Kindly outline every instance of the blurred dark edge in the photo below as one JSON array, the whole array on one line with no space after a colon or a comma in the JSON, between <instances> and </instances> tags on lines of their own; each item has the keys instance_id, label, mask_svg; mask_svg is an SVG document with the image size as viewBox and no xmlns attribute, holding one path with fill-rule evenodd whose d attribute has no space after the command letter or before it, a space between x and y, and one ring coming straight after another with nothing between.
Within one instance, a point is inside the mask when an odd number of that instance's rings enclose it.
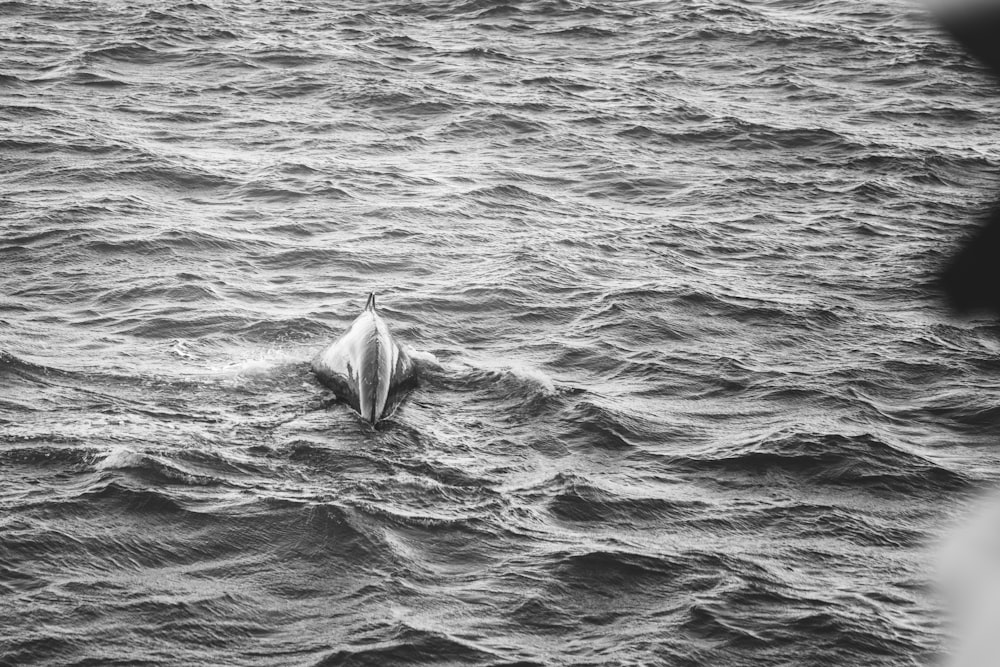
<instances>
[{"instance_id":1,"label":"blurred dark edge","mask_svg":"<svg viewBox=\"0 0 1000 667\"><path fill-rule=\"evenodd\" d=\"M969 314L978 311L987 311L1000 318L1000 200L986 219L969 238L963 241L959 249L946 264L939 280L949 307L960 314ZM990 68L1000 83L1000 4L979 2L964 8L957 8L953 5L947 10L937 14L941 24L953 36L975 57Z\"/></svg>"}]
</instances>

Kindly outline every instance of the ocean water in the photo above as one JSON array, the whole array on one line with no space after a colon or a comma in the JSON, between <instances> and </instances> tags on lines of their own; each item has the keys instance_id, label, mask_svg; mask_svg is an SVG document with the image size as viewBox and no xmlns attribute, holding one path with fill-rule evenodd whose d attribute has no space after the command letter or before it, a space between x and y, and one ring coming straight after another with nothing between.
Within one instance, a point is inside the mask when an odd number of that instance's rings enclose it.
<instances>
[{"instance_id":1,"label":"ocean water","mask_svg":"<svg viewBox=\"0 0 1000 667\"><path fill-rule=\"evenodd\" d=\"M479 0L299 2L57 1L0 4L0 664L25 665L932 665L947 654L951 633L935 590L933 548L977 493L999 482L1000 338L992 321L952 319L933 290L935 272L992 199L1000 157L997 85L914 4L900 0L677 0L673 1ZM396 336L420 361L421 384L391 419L372 429L322 388L308 362L356 317L371 289Z\"/></svg>"}]
</instances>

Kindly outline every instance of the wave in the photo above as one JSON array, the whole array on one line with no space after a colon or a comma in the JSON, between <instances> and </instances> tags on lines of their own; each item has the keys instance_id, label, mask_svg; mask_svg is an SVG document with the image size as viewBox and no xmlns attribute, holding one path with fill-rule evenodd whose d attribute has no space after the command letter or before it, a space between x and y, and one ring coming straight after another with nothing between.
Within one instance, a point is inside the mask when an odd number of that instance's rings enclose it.
<instances>
[{"instance_id":1,"label":"wave","mask_svg":"<svg viewBox=\"0 0 1000 667\"><path fill-rule=\"evenodd\" d=\"M14 374L23 375L27 374L34 375L43 375L47 373L49 369L47 367L26 361L5 350L0 350L0 372L7 374Z\"/></svg>"},{"instance_id":2,"label":"wave","mask_svg":"<svg viewBox=\"0 0 1000 667\"><path fill-rule=\"evenodd\" d=\"M500 185L487 188L478 189L462 195L480 203L496 203L510 205L538 205L550 203L554 200L546 196L515 185Z\"/></svg>"},{"instance_id":3,"label":"wave","mask_svg":"<svg viewBox=\"0 0 1000 667\"><path fill-rule=\"evenodd\" d=\"M683 425L667 423L658 416L646 413L639 409L626 409L621 402L593 397L578 400L560 412L559 417L563 425L563 439L580 447L616 450L626 450L690 435Z\"/></svg>"},{"instance_id":4,"label":"wave","mask_svg":"<svg viewBox=\"0 0 1000 667\"><path fill-rule=\"evenodd\" d=\"M540 486L549 497L548 510L557 518L564 521L610 524L618 524L630 527L667 522L689 521L702 515L712 507L709 503L697 500L668 498L652 496L646 497L624 496L622 491L604 488L582 476L560 473Z\"/></svg>"},{"instance_id":5,"label":"wave","mask_svg":"<svg viewBox=\"0 0 1000 667\"><path fill-rule=\"evenodd\" d=\"M81 438L54 437L48 434L32 433L21 433L11 430L0 435L0 441L3 445L3 449L0 453L0 462L11 468L21 466L26 468L43 469L48 468L79 471L89 469L98 451L88 445L87 441Z\"/></svg>"},{"instance_id":6,"label":"wave","mask_svg":"<svg viewBox=\"0 0 1000 667\"><path fill-rule=\"evenodd\" d=\"M237 462L218 453L201 450L183 450L175 449L161 453L137 450L127 445L119 445L112 449L94 466L97 471L120 471L129 473L131 477L161 488L167 485L217 488L227 485L241 487L255 477L268 471L264 467Z\"/></svg>"},{"instance_id":7,"label":"wave","mask_svg":"<svg viewBox=\"0 0 1000 667\"><path fill-rule=\"evenodd\" d=\"M316 663L314 667L331 667L344 665L397 664L484 664L497 658L496 654L476 646L475 642L460 639L447 630L443 622L440 629L430 629L399 622L367 641L361 638L349 641Z\"/></svg>"},{"instance_id":8,"label":"wave","mask_svg":"<svg viewBox=\"0 0 1000 667\"><path fill-rule=\"evenodd\" d=\"M52 365L30 362L7 351L0 349L0 378L4 379L10 389L23 382L22 386L31 387L52 387L64 385L71 386L87 385L89 376L85 373L81 373L65 370ZM19 398L16 394L11 399Z\"/></svg>"},{"instance_id":9,"label":"wave","mask_svg":"<svg viewBox=\"0 0 1000 667\"><path fill-rule=\"evenodd\" d=\"M465 372L453 378L469 389L487 389L501 396L529 400L539 400L559 395L564 390L557 386L553 378L538 368L525 364L489 364L478 361L465 368ZM456 372L462 370L455 367Z\"/></svg>"},{"instance_id":10,"label":"wave","mask_svg":"<svg viewBox=\"0 0 1000 667\"><path fill-rule=\"evenodd\" d=\"M546 557L546 567L556 582L595 593L614 589L659 597L667 595L686 574L690 575L696 571L696 560L680 555L659 555L621 550L597 550L578 552L557 552Z\"/></svg>"},{"instance_id":11,"label":"wave","mask_svg":"<svg viewBox=\"0 0 1000 667\"><path fill-rule=\"evenodd\" d=\"M615 37L619 35L618 31L587 25L574 26L552 31L540 33L541 35L549 37L556 37L591 40L592 39L607 39Z\"/></svg>"},{"instance_id":12,"label":"wave","mask_svg":"<svg viewBox=\"0 0 1000 667\"><path fill-rule=\"evenodd\" d=\"M708 472L736 483L753 483L764 476L794 484L823 484L856 488L891 494L901 494L921 492L942 493L971 489L972 482L968 477L922 456L896 447L870 434L862 434L849 436L837 433L779 432L732 445L717 448L700 456L684 455L670 457L670 466L690 472Z\"/></svg>"}]
</instances>

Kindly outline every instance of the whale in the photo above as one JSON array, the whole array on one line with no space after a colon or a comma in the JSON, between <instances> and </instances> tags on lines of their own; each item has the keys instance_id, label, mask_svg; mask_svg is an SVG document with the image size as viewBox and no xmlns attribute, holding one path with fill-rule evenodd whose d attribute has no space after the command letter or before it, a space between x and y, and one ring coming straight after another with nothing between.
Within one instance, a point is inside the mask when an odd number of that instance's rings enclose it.
<instances>
[{"instance_id":1,"label":"whale","mask_svg":"<svg viewBox=\"0 0 1000 667\"><path fill-rule=\"evenodd\" d=\"M417 376L415 363L404 349L395 341L386 322L376 311L375 293L371 292L363 311L340 337L316 355L312 362L312 368L319 381L335 393L338 400L347 404L366 421L373 425L392 414L410 389L416 385Z\"/></svg>"}]
</instances>

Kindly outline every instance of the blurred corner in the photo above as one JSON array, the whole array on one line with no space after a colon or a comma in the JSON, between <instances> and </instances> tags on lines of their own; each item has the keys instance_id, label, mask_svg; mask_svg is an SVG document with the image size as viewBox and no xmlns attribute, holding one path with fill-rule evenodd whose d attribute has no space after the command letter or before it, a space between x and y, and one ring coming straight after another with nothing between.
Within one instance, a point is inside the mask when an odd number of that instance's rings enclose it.
<instances>
[{"instance_id":1,"label":"blurred corner","mask_svg":"<svg viewBox=\"0 0 1000 667\"><path fill-rule=\"evenodd\" d=\"M938 592L949 613L948 628L954 638L947 658L943 663L945 667L992 667L1000 665L1000 495L994 495L980 500L971 514L945 540L938 552Z\"/></svg>"},{"instance_id":2,"label":"blurred corner","mask_svg":"<svg viewBox=\"0 0 1000 667\"><path fill-rule=\"evenodd\" d=\"M948 612L949 629L954 637L949 657L943 663L948 667L1000 667L1000 493L980 500L970 518L963 521L945 541L939 551L938 591ZM941 272L940 285L949 306L960 315L985 311L1000 319L1000 189L993 210L973 233L962 241ZM997 84L997 110L1000 114L1000 0L937 0L927 3L942 27L972 55L991 70Z\"/></svg>"},{"instance_id":3,"label":"blurred corner","mask_svg":"<svg viewBox=\"0 0 1000 667\"><path fill-rule=\"evenodd\" d=\"M998 204L987 218L953 253L940 275L940 287L950 308L957 313L964 314L985 311L1000 319L1000 194ZM998 112L1000 112L1000 0L935 0L927 4L939 22L964 48L992 71L998 82Z\"/></svg>"}]
</instances>

